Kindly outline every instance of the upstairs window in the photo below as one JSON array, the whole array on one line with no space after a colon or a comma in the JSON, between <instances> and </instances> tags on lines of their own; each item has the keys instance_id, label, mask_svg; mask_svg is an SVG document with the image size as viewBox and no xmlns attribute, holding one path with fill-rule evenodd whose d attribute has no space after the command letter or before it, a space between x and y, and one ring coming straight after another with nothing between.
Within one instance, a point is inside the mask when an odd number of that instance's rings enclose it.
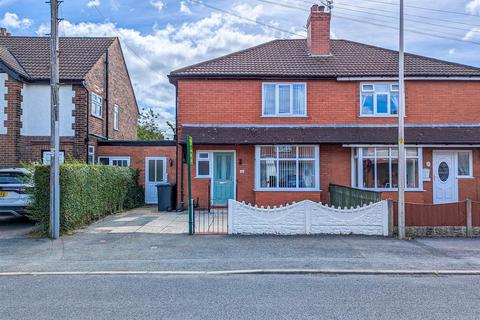
<instances>
[{"instance_id":1,"label":"upstairs window","mask_svg":"<svg viewBox=\"0 0 480 320\"><path fill-rule=\"evenodd\" d=\"M262 116L269 117L291 117L306 116L306 83L263 83Z\"/></svg>"},{"instance_id":2,"label":"upstairs window","mask_svg":"<svg viewBox=\"0 0 480 320\"><path fill-rule=\"evenodd\" d=\"M119 130L119 107L118 105L114 105L114 126L113 124L114 130Z\"/></svg>"},{"instance_id":3,"label":"upstairs window","mask_svg":"<svg viewBox=\"0 0 480 320\"><path fill-rule=\"evenodd\" d=\"M92 92L91 95L91 113L92 115L97 117L102 118L103 110L103 98L100 96Z\"/></svg>"},{"instance_id":4,"label":"upstairs window","mask_svg":"<svg viewBox=\"0 0 480 320\"><path fill-rule=\"evenodd\" d=\"M399 85L395 83L364 83L360 85L361 90L360 101L360 112L361 116L378 116L383 117L394 116L398 114L399 102Z\"/></svg>"}]
</instances>

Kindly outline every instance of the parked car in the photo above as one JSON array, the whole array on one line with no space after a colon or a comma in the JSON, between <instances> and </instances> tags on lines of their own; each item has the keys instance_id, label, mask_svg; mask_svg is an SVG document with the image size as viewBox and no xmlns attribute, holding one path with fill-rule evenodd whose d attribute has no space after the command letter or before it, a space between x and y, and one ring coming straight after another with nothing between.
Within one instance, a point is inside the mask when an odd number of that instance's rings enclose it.
<instances>
[{"instance_id":1,"label":"parked car","mask_svg":"<svg viewBox=\"0 0 480 320\"><path fill-rule=\"evenodd\" d=\"M26 207L30 199L30 195L26 193L27 189L31 184L30 172L26 169L22 168L9 168L7 169L0 169L0 213L7 213L19 216L26 214Z\"/></svg>"}]
</instances>

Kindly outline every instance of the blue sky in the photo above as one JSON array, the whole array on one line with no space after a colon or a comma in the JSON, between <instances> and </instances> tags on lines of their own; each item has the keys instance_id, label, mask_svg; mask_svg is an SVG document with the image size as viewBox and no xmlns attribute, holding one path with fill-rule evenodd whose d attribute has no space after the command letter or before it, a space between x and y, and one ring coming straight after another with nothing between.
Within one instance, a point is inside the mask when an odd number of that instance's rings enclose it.
<instances>
[{"instance_id":1,"label":"blue sky","mask_svg":"<svg viewBox=\"0 0 480 320\"><path fill-rule=\"evenodd\" d=\"M162 115L162 121L174 119L174 88L165 77L171 70L265 42L275 38L297 38L305 35L305 26L309 7L316 1L300 0L273 0L262 0L187 0L181 1L163 0L63 0L60 13L63 19L60 29L61 36L119 36L121 40L140 106L154 109ZM425 1L406 0L406 28L421 33L432 33L435 37L410 32L406 32L406 47L408 52L480 67L480 0L447 0ZM396 30L388 28L397 26L396 18L398 0L334 0L332 35L336 38L347 39L393 49L397 48L398 39ZM43 35L49 32L49 5L40 0L0 0L0 25L8 28L13 35ZM202 6L199 2L292 32L282 32ZM424 7L435 10L427 10L415 7ZM444 37L451 38L464 41L455 41Z\"/></svg>"}]
</instances>

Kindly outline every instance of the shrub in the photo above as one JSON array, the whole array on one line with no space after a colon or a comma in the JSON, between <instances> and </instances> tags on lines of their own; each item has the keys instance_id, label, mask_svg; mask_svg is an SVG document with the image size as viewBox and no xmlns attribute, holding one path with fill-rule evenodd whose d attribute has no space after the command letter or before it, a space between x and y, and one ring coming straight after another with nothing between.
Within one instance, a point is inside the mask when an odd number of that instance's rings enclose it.
<instances>
[{"instance_id":1,"label":"shrub","mask_svg":"<svg viewBox=\"0 0 480 320\"><path fill-rule=\"evenodd\" d=\"M143 203L143 193L137 183L137 175L134 169L113 166L97 165L90 165L78 163L70 163L60 165L60 227L62 233L70 232L81 226L86 225L105 216L127 209L135 207ZM34 167L34 173L33 178L34 186L30 191L32 198L31 204L27 209L29 218L36 222L43 231L48 231L49 220L50 190L49 186L50 174L50 166L39 165Z\"/></svg>"}]
</instances>

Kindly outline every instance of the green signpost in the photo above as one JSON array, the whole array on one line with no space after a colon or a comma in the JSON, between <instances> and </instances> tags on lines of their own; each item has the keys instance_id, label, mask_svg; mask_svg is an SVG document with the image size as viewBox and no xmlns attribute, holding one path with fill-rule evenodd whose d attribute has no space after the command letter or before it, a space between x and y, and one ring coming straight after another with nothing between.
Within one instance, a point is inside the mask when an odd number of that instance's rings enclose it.
<instances>
[{"instance_id":1,"label":"green signpost","mask_svg":"<svg viewBox=\"0 0 480 320\"><path fill-rule=\"evenodd\" d=\"M193 206L193 200L191 188L191 167L193 164L193 141L191 136L187 135L187 162L188 180L187 184L188 186L188 203L189 225L189 235L193 235L194 231L194 227Z\"/></svg>"}]
</instances>

